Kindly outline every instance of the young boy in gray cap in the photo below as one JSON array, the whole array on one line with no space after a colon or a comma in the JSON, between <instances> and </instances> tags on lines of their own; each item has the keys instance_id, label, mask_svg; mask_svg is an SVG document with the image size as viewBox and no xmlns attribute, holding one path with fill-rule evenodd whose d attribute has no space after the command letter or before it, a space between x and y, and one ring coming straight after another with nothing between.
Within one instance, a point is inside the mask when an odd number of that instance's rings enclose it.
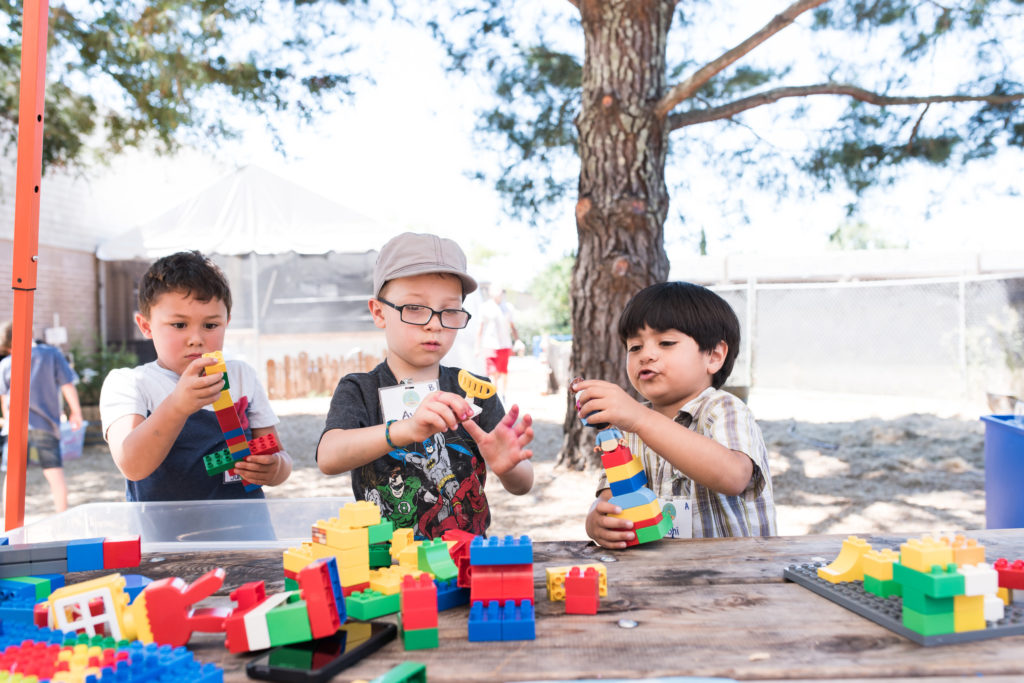
<instances>
[{"instance_id":1,"label":"young boy in gray cap","mask_svg":"<svg viewBox=\"0 0 1024 683\"><path fill-rule=\"evenodd\" d=\"M527 447L533 438L532 418L512 406L507 415L496 395L482 400L478 416L458 385L459 369L439 364L454 342L456 333L467 325L471 315L461 307L465 296L477 288L477 282L467 274L465 255L454 241L428 234L403 233L389 241L379 253L373 276L374 297L367 302L375 325L385 331L388 358L368 373L353 373L343 377L335 391L316 453L319 469L328 475L351 471L355 499L374 501L397 528L413 528L418 536L435 538L452 528L485 535L491 517L484 489L488 467L512 495L526 494L533 484L532 453Z\"/></svg>"}]
</instances>

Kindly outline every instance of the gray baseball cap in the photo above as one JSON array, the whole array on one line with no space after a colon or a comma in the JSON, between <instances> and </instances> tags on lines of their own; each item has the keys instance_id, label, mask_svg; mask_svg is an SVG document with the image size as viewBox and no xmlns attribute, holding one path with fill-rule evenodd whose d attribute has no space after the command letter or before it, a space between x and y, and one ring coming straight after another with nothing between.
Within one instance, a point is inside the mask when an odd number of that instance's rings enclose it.
<instances>
[{"instance_id":1,"label":"gray baseball cap","mask_svg":"<svg viewBox=\"0 0 1024 683\"><path fill-rule=\"evenodd\" d=\"M393 279L431 273L448 273L458 276L462 282L464 297L478 288L477 281L467 274L467 261L465 255L457 243L450 239L439 237L435 235L406 232L395 237L388 241L379 252L373 273L373 297L378 297L384 284Z\"/></svg>"}]
</instances>

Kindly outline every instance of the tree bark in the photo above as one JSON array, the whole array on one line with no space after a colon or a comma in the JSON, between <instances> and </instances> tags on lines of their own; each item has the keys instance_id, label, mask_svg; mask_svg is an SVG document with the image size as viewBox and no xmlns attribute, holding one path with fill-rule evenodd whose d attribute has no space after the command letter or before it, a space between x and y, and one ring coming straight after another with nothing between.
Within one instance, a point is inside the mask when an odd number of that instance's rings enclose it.
<instances>
[{"instance_id":1,"label":"tree bark","mask_svg":"<svg viewBox=\"0 0 1024 683\"><path fill-rule=\"evenodd\" d=\"M581 110L577 120L581 166L576 214L579 248L572 275L571 294L573 341L569 371L575 376L608 380L629 388L623 347L616 333L618 317L628 300L643 287L667 279L669 264L664 248L663 229L669 202L664 177L669 132L664 118L657 116L656 105L665 93L666 44L675 3L664 0L582 0L580 7L585 44ZM565 434L559 463L578 469L601 465L593 451L595 431L582 426L576 415L571 395L567 399Z\"/></svg>"}]
</instances>

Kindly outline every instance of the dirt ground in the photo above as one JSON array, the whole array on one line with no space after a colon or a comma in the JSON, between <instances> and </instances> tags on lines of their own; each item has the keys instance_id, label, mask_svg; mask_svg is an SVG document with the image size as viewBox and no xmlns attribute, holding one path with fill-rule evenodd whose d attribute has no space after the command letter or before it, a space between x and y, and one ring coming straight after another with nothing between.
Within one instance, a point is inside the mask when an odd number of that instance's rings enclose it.
<instances>
[{"instance_id":1,"label":"dirt ground","mask_svg":"<svg viewBox=\"0 0 1024 683\"><path fill-rule=\"evenodd\" d=\"M749 403L759 420L769 450L780 534L947 531L984 528L984 428L977 416L987 412L984 407L867 397L798 394L752 391ZM535 541L584 539L583 521L594 494L597 473L568 471L554 466L561 441L564 396L543 396L544 374L534 360L514 358L509 397L533 415L535 422L534 463L537 479L532 491L522 497L509 496L498 486L488 486L494 533L528 533ZM329 397L276 402L281 440L296 462L292 477L283 486L266 489L269 497L351 496L349 476L326 477L317 470L312 456L324 423ZM124 500L123 481L103 444L88 445L82 458L66 463L71 507L91 502ZM53 514L48 488L38 468L28 468L26 524Z\"/></svg>"}]
</instances>

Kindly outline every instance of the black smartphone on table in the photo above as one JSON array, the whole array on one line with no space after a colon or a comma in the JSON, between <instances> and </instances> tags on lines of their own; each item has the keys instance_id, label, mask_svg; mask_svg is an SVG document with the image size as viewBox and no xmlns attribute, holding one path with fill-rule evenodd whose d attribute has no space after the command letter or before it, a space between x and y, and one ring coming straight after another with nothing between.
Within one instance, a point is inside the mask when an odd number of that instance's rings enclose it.
<instances>
[{"instance_id":1,"label":"black smartphone on table","mask_svg":"<svg viewBox=\"0 0 1024 683\"><path fill-rule=\"evenodd\" d=\"M277 647L248 662L246 672L250 678L288 683L325 683L341 671L378 650L397 636L397 628L395 624L380 622L349 622L342 625L341 629L332 636L310 641Z\"/></svg>"}]
</instances>

